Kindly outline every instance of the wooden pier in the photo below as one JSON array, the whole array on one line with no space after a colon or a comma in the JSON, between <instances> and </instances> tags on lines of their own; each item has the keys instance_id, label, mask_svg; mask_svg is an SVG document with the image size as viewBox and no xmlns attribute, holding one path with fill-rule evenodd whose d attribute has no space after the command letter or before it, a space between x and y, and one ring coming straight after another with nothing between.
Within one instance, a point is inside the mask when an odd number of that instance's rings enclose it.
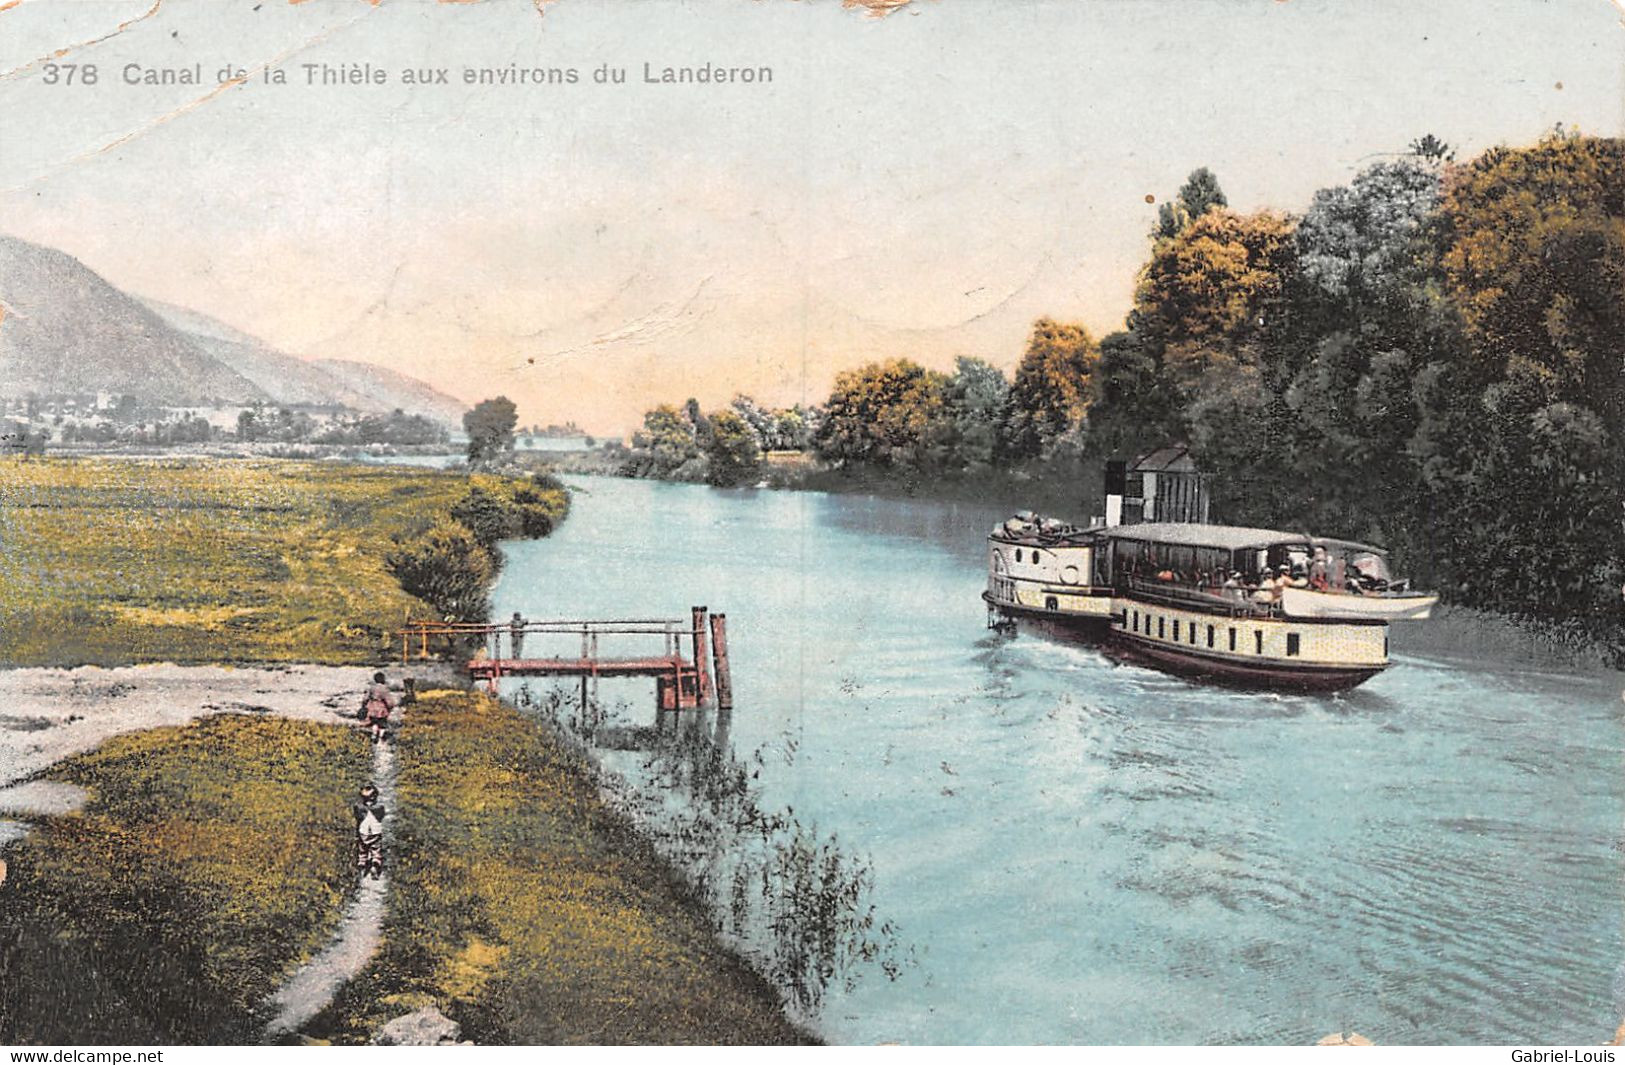
<instances>
[{"instance_id":1,"label":"wooden pier","mask_svg":"<svg viewBox=\"0 0 1625 1065\"><path fill-rule=\"evenodd\" d=\"M707 607L695 606L689 619L526 620L482 624L411 621L398 633L402 642L402 665L408 664L415 648L418 658L430 658L432 643L443 642L447 652L458 656L474 643L479 649L465 662L468 675L494 692L501 678L510 676L580 678L583 714L600 678L653 677L654 681L658 729L669 712L674 720L680 711L716 707L720 712L733 709L725 614L708 615ZM637 644L636 653L606 654L600 647L609 644ZM548 643L550 654L525 654L525 643ZM560 644L570 643L570 653L562 653ZM579 638L579 654L574 654L574 638Z\"/></svg>"}]
</instances>

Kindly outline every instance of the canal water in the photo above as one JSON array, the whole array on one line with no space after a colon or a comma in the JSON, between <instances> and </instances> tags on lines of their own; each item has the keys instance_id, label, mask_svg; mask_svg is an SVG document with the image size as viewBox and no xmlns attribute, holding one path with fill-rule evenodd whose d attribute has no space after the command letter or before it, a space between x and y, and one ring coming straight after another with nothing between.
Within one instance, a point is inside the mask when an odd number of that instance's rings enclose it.
<instances>
[{"instance_id":1,"label":"canal water","mask_svg":"<svg viewBox=\"0 0 1625 1065\"><path fill-rule=\"evenodd\" d=\"M685 616L691 603L727 612L734 669L736 751L761 751L764 796L872 859L879 915L896 923L915 960L894 982L875 970L827 1002L818 1027L833 1042L1309 1043L1335 1031L1356 1031L1379 1043L1600 1043L1622 1019L1622 815L1625 811L1621 677L1484 661L1444 661L1398 655L1396 666L1351 694L1297 697L1227 691L1116 663L1090 648L1026 634L1003 638L983 628L984 534L1004 515L973 506L580 478L570 519L548 540L511 544L496 598L497 617ZM637 724L651 723L649 683L625 691Z\"/></svg>"}]
</instances>

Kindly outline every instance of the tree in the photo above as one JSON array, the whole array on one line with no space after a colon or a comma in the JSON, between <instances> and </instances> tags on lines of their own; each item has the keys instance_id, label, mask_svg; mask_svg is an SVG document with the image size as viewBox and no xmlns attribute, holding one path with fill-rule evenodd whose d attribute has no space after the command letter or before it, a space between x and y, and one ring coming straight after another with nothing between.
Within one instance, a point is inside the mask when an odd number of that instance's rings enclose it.
<instances>
[{"instance_id":1,"label":"tree","mask_svg":"<svg viewBox=\"0 0 1625 1065\"><path fill-rule=\"evenodd\" d=\"M872 363L838 375L814 442L821 457L841 465L858 464L902 468L919 468L931 465L940 458L946 426L946 376L905 359L896 359L883 363Z\"/></svg>"},{"instance_id":2,"label":"tree","mask_svg":"<svg viewBox=\"0 0 1625 1065\"><path fill-rule=\"evenodd\" d=\"M1495 148L1447 174L1442 205L1442 245L1439 266L1446 292L1459 309L1478 367L1493 377L1515 356L1522 356L1555 372L1558 398L1593 406L1616 436L1625 430L1625 213L1625 139L1584 137L1558 132L1525 149Z\"/></svg>"},{"instance_id":3,"label":"tree","mask_svg":"<svg viewBox=\"0 0 1625 1065\"><path fill-rule=\"evenodd\" d=\"M720 487L730 487L755 477L759 468L761 452L755 431L735 410L724 409L710 418L710 439L706 448L709 460L708 483Z\"/></svg>"},{"instance_id":4,"label":"tree","mask_svg":"<svg viewBox=\"0 0 1625 1065\"><path fill-rule=\"evenodd\" d=\"M947 401L955 431L950 466L968 469L986 468L993 463L1009 392L1009 384L1002 371L984 360L961 355L956 361L956 370L947 387Z\"/></svg>"},{"instance_id":5,"label":"tree","mask_svg":"<svg viewBox=\"0 0 1625 1065\"><path fill-rule=\"evenodd\" d=\"M1159 350L1132 330L1122 330L1106 335L1099 343L1100 357L1091 378L1092 397L1087 415L1087 440L1090 453L1099 459L1111 456L1129 457L1184 436L1176 394L1163 368Z\"/></svg>"},{"instance_id":6,"label":"tree","mask_svg":"<svg viewBox=\"0 0 1625 1065\"><path fill-rule=\"evenodd\" d=\"M1099 348L1084 326L1041 318L1035 323L1027 347L1010 387L1002 435L1001 454L1018 460L1038 456L1058 438L1083 420L1092 399L1091 377L1099 361Z\"/></svg>"},{"instance_id":7,"label":"tree","mask_svg":"<svg viewBox=\"0 0 1625 1065\"><path fill-rule=\"evenodd\" d=\"M458 523L442 522L431 527L418 538L403 544L386 556L385 564L404 590L430 604L448 621L484 621L489 613L488 586L495 573L493 555L482 546L470 530Z\"/></svg>"},{"instance_id":8,"label":"tree","mask_svg":"<svg viewBox=\"0 0 1625 1065\"><path fill-rule=\"evenodd\" d=\"M469 437L467 452L469 465L476 468L489 467L504 453L512 451L514 444L514 431L517 425L517 411L514 403L502 395L480 402L463 416L463 426Z\"/></svg>"},{"instance_id":9,"label":"tree","mask_svg":"<svg viewBox=\"0 0 1625 1065\"><path fill-rule=\"evenodd\" d=\"M701 455L692 422L671 405L662 405L647 412L644 417L643 429L633 434L634 454L628 464L632 473L639 476L669 477Z\"/></svg>"},{"instance_id":10,"label":"tree","mask_svg":"<svg viewBox=\"0 0 1625 1065\"><path fill-rule=\"evenodd\" d=\"M1158 241L1138 283L1130 325L1148 344L1154 345L1175 384L1186 397L1210 367L1257 364L1257 348L1282 293L1283 279L1293 267L1293 220L1269 211L1241 216L1222 208L1212 208L1173 238Z\"/></svg>"},{"instance_id":11,"label":"tree","mask_svg":"<svg viewBox=\"0 0 1625 1065\"><path fill-rule=\"evenodd\" d=\"M1430 132L1411 141L1408 148L1412 155L1434 165L1451 162L1455 160L1455 150L1449 145Z\"/></svg>"},{"instance_id":12,"label":"tree","mask_svg":"<svg viewBox=\"0 0 1625 1065\"><path fill-rule=\"evenodd\" d=\"M1210 209L1228 207L1228 202L1214 175L1205 166L1191 173L1173 201L1162 204L1158 212L1158 222L1153 232L1153 239L1170 239L1180 234Z\"/></svg>"}]
</instances>

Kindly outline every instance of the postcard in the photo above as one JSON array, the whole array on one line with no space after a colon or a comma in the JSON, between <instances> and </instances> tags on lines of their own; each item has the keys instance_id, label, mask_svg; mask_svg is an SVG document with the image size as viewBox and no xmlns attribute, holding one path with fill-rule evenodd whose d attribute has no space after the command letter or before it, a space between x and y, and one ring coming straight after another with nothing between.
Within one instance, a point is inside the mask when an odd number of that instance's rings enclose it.
<instances>
[{"instance_id":1,"label":"postcard","mask_svg":"<svg viewBox=\"0 0 1625 1065\"><path fill-rule=\"evenodd\" d=\"M0 4L0 1042L19 1047L672 1045L1597 1046L1625 1037L1625 698L1625 9L1603 0L1518 4L1241 0L12 0Z\"/></svg>"}]
</instances>

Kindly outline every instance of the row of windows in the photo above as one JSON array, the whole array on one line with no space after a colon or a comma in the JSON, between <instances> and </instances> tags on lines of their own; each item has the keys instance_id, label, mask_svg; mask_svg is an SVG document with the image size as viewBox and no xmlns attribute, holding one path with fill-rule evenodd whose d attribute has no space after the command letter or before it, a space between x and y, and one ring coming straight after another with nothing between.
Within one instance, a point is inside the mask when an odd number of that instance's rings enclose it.
<instances>
[{"instance_id":1,"label":"row of windows","mask_svg":"<svg viewBox=\"0 0 1625 1065\"><path fill-rule=\"evenodd\" d=\"M1147 636L1151 635L1153 615L1147 614L1143 617L1138 610L1132 610L1130 619L1131 631ZM1300 634L1295 632L1287 633L1286 650L1287 656L1299 656L1301 649ZM1189 645L1198 646L1200 626L1195 622L1187 622L1183 626ZM1168 640L1168 618L1162 615L1155 615L1156 639ZM1205 646L1210 649L1215 647L1216 626L1208 623L1205 627ZM1228 626L1228 651L1236 653L1238 641L1237 629L1233 626ZM1174 618L1172 622L1172 642L1182 642L1182 619ZM1263 654L1263 630L1254 629L1254 654Z\"/></svg>"},{"instance_id":2,"label":"row of windows","mask_svg":"<svg viewBox=\"0 0 1625 1065\"><path fill-rule=\"evenodd\" d=\"M1039 562L1041 557L1041 552L1037 549L1031 550L1031 557L1030 561L1035 564ZM1020 547L1015 550L1015 561L1019 562L1023 561L1023 551Z\"/></svg>"}]
</instances>

